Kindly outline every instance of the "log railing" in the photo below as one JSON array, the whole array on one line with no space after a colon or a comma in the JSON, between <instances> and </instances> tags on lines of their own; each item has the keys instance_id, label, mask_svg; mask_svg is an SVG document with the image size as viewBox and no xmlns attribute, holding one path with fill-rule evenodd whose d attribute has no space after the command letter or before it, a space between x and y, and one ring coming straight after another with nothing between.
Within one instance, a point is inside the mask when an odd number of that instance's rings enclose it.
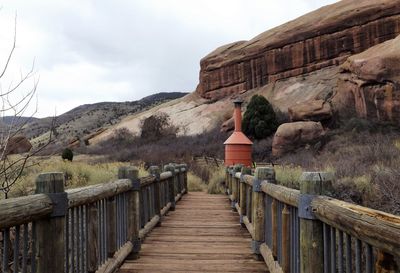
<instances>
[{"instance_id":1,"label":"log railing","mask_svg":"<svg viewBox=\"0 0 400 273\"><path fill-rule=\"evenodd\" d=\"M263 258L272 273L277 272L294 273L301 272L348 273L396 272L400 272L397 264L400 257L400 217L375 210L337 200L323 195L326 189L331 189L333 177L330 173L304 172L301 179L300 191L276 185L274 168L270 167L256 168L253 177L250 170L237 165L226 169L226 191L232 203L232 209L239 213L242 226L246 227L252 237L252 249L254 253Z\"/></svg>"},{"instance_id":2,"label":"log railing","mask_svg":"<svg viewBox=\"0 0 400 273\"><path fill-rule=\"evenodd\" d=\"M29 196L4 200L0 200L0 272L47 273L64 272L68 273L93 272L114 272L122 263L126 259L137 259L140 249L140 242L153 227L160 224L164 215L170 210L174 210L176 202L187 192L187 165L170 164L165 166L162 174L158 167L150 167L150 176L138 178L138 169L134 167L119 168L118 180L107 183L64 191L64 173L48 173L39 175L36 182L36 194Z\"/></svg>"}]
</instances>

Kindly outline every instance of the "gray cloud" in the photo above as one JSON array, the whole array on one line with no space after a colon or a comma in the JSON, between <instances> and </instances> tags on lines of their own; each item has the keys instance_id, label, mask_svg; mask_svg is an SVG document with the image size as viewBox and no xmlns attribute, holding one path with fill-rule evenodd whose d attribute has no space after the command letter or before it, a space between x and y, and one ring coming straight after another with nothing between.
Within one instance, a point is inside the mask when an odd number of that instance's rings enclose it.
<instances>
[{"instance_id":1,"label":"gray cloud","mask_svg":"<svg viewBox=\"0 0 400 273\"><path fill-rule=\"evenodd\" d=\"M246 1L242 0L197 1L181 0L147 0L125 1L121 0L81 1L76 0L54 1L50 0L32 1L9 1L3 3L3 9L0 13L0 22L9 28L12 23L13 12L18 11L18 53L14 60L15 69L29 65L33 57L37 59L36 66L41 78L39 88L39 116L49 115L56 106L60 113L80 104L108 100L120 101L125 100L135 100L155 92L166 91L193 91L197 85L200 59L218 46L237 40L249 39L271 27L278 25L335 0L312 1L304 0L271 1L261 0Z\"/></svg>"}]
</instances>

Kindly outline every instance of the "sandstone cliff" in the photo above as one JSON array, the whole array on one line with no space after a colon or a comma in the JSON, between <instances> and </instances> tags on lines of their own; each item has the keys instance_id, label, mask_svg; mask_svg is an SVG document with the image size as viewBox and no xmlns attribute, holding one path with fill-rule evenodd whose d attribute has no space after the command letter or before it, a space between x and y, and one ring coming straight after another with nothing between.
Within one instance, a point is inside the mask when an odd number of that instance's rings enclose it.
<instances>
[{"instance_id":1,"label":"sandstone cliff","mask_svg":"<svg viewBox=\"0 0 400 273\"><path fill-rule=\"evenodd\" d=\"M350 0L343 0L332 5L326 6L292 21L263 33L249 41L242 41L223 46L206 56L201 61L200 81L196 91L204 98L211 99L217 99L264 86L269 83L281 79L301 75L327 67L343 63L349 56L363 51L375 45L396 37L400 32L400 0L362 0L358 1Z\"/></svg>"},{"instance_id":2,"label":"sandstone cliff","mask_svg":"<svg viewBox=\"0 0 400 273\"><path fill-rule=\"evenodd\" d=\"M400 122L400 34L396 39L390 40L369 49L359 54L350 57L342 66L342 74L339 78L337 92L333 97L333 103L336 109L342 116L351 115L356 115L364 118Z\"/></svg>"}]
</instances>

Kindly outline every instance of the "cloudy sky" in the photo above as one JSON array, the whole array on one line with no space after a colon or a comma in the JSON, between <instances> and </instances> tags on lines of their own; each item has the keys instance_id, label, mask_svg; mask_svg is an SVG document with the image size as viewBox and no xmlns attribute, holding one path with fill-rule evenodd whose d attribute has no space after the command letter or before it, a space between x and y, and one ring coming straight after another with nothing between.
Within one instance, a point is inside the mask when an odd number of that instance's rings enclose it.
<instances>
[{"instance_id":1,"label":"cloudy sky","mask_svg":"<svg viewBox=\"0 0 400 273\"><path fill-rule=\"evenodd\" d=\"M266 30L318 8L337 1L332 0L200 0L34 0L0 0L0 66L3 66L13 42L15 14L17 14L17 47L7 73L0 81L2 93L29 70L35 60L35 74L19 91L14 97L21 96L31 88L35 81L39 81L37 94L38 110L35 116L42 117L62 113L82 104L104 101L126 101L136 100L153 93L165 91L176 91L189 92L194 90L198 82L199 60L218 46L238 40L247 40Z\"/></svg>"}]
</instances>

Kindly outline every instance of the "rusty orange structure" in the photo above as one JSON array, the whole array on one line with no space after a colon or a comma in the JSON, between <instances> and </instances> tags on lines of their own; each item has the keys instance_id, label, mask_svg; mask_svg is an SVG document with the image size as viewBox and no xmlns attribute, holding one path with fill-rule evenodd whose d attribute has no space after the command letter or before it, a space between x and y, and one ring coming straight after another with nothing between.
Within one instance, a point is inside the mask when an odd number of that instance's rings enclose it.
<instances>
[{"instance_id":1,"label":"rusty orange structure","mask_svg":"<svg viewBox=\"0 0 400 273\"><path fill-rule=\"evenodd\" d=\"M235 106L234 111L234 116L235 128L233 134L224 142L225 148L225 166L231 166L237 164L241 164L251 167L252 163L252 146L253 142L242 132L241 126L242 122L241 107L243 100L237 99L233 101Z\"/></svg>"}]
</instances>

